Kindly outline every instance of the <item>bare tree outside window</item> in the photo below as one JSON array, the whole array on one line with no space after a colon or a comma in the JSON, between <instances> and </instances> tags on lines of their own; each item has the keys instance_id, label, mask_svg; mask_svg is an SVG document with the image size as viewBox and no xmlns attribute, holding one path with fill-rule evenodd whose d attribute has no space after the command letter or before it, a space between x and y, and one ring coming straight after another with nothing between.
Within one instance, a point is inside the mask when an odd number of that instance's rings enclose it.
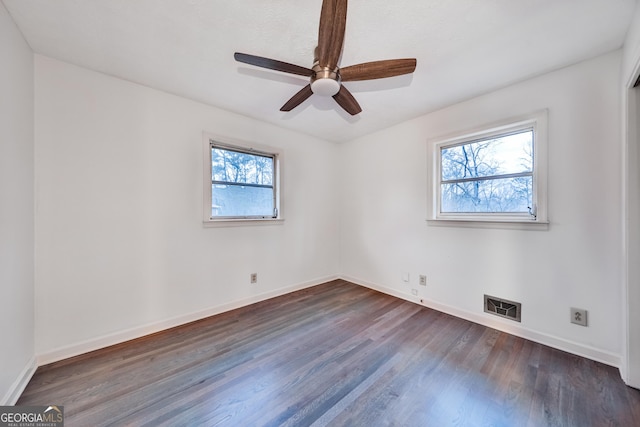
<instances>
[{"instance_id":1,"label":"bare tree outside window","mask_svg":"<svg viewBox=\"0 0 640 427\"><path fill-rule=\"evenodd\" d=\"M533 203L533 129L520 132L441 148L441 211L455 213L528 213Z\"/></svg>"},{"instance_id":2,"label":"bare tree outside window","mask_svg":"<svg viewBox=\"0 0 640 427\"><path fill-rule=\"evenodd\" d=\"M219 146L211 145L212 204L211 217L273 217L277 215L275 208L274 165L274 156L270 155L239 151Z\"/></svg>"}]
</instances>

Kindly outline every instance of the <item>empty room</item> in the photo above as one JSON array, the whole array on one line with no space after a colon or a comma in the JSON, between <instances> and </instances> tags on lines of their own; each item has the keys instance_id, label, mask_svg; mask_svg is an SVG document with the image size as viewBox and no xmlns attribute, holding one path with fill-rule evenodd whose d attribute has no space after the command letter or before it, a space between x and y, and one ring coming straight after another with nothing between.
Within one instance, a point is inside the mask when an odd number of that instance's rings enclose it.
<instances>
[{"instance_id":1,"label":"empty room","mask_svg":"<svg viewBox=\"0 0 640 427\"><path fill-rule=\"evenodd\" d=\"M55 425L78 426L448 426L640 426L640 88L640 8L635 0L408 0L396 2L353 0L265 1L177 0L0 0L0 413L0 426L41 418Z\"/></svg>"}]
</instances>

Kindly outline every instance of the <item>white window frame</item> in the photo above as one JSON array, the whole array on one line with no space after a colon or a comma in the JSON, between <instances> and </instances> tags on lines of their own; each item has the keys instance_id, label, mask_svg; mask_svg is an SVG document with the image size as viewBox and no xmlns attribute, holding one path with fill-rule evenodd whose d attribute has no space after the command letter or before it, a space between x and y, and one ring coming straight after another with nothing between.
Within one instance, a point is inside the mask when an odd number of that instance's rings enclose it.
<instances>
[{"instance_id":1,"label":"white window frame","mask_svg":"<svg viewBox=\"0 0 640 427\"><path fill-rule=\"evenodd\" d=\"M547 139L548 113L546 109L529 115L512 118L471 130L428 141L427 156L429 170L428 177L428 214L427 221L433 225L461 225L486 226L512 224L517 228L535 227L537 225L547 226L548 222L547 195ZM441 211L441 153L443 148L484 140L494 137L511 134L531 129L533 131L533 202L532 213L454 213Z\"/></svg>"},{"instance_id":2,"label":"white window frame","mask_svg":"<svg viewBox=\"0 0 640 427\"><path fill-rule=\"evenodd\" d=\"M203 158L204 162L203 185L203 222L206 227L248 225L278 224L284 221L282 195L283 151L277 148L204 132L203 137ZM275 198L274 203L276 211L276 216L224 217L215 217L211 215L212 203L212 168L211 151L212 145L233 150L261 155L266 155L274 158L274 178Z\"/></svg>"}]
</instances>

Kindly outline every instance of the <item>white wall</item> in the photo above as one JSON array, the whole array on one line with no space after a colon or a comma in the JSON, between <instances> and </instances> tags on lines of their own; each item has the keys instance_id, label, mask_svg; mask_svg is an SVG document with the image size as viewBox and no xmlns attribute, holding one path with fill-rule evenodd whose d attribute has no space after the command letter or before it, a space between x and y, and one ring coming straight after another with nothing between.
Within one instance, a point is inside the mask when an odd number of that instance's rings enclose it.
<instances>
[{"instance_id":1,"label":"white wall","mask_svg":"<svg viewBox=\"0 0 640 427\"><path fill-rule=\"evenodd\" d=\"M36 160L36 189L38 204L36 215L36 350L41 363L57 359L274 295L334 278L339 268L339 225L336 201L336 145L38 55L35 60ZM284 224L204 229L202 222L203 183L203 130L284 149ZM258 284L250 285L249 275L258 272Z\"/></svg>"},{"instance_id":2,"label":"white wall","mask_svg":"<svg viewBox=\"0 0 640 427\"><path fill-rule=\"evenodd\" d=\"M0 302L0 405L14 403L35 367L34 352L34 316L33 289L34 248L33 131L34 114L33 99L33 54L0 1Z\"/></svg>"},{"instance_id":3,"label":"white wall","mask_svg":"<svg viewBox=\"0 0 640 427\"><path fill-rule=\"evenodd\" d=\"M621 55L619 51L511 86L342 145L341 270L345 278L412 300L424 299L426 304L457 315L619 366L623 338L620 312L623 302L622 295L621 194L620 69ZM549 112L549 229L545 231L429 226L426 221L427 140L546 108ZM522 302L522 324L483 313L483 293ZM569 310L571 306L589 310L589 328L569 324ZM427 288L418 286L418 274L427 274ZM410 284L401 280L402 272L410 272ZM418 298L411 296L411 288L419 290Z\"/></svg>"}]
</instances>

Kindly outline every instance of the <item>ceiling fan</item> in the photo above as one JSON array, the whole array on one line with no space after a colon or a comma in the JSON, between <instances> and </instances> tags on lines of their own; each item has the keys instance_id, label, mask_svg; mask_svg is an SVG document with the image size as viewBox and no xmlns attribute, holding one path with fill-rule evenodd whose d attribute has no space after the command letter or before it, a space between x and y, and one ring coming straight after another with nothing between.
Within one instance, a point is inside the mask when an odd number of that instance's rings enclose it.
<instances>
[{"instance_id":1,"label":"ceiling fan","mask_svg":"<svg viewBox=\"0 0 640 427\"><path fill-rule=\"evenodd\" d=\"M323 0L319 28L318 44L314 53L314 62L312 69L268 58L236 52L234 56L236 61L260 67L292 74L310 77L310 83L298 92L281 107L280 111L290 111L299 105L313 94L324 96L332 96L341 107L351 115L356 115L363 110L350 92L343 86L342 82L378 79L413 73L417 64L415 58L384 60L364 63L340 68L338 64L342 50L346 24L347 0Z\"/></svg>"}]
</instances>

